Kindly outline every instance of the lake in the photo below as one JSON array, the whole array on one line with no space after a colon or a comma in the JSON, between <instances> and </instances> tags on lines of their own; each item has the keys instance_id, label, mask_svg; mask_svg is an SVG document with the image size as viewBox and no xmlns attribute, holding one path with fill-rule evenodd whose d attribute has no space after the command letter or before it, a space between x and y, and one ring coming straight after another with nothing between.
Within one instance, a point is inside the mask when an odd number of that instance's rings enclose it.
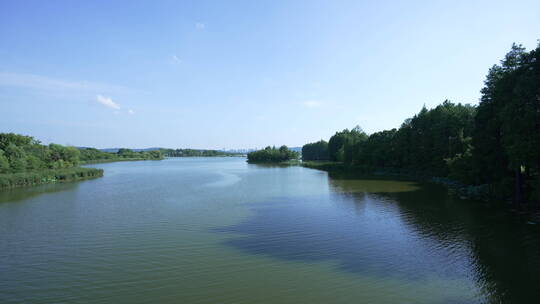
<instances>
[{"instance_id":1,"label":"lake","mask_svg":"<svg viewBox=\"0 0 540 304\"><path fill-rule=\"evenodd\" d=\"M93 165L106 170L103 178L79 182L12 190L0 192L0 303L532 303L540 299L540 225L532 224L527 218L484 203L453 199L442 187L407 181L344 179L331 177L325 172L306 168L253 165L247 164L243 158L176 158L160 161L123 162Z\"/></svg>"}]
</instances>

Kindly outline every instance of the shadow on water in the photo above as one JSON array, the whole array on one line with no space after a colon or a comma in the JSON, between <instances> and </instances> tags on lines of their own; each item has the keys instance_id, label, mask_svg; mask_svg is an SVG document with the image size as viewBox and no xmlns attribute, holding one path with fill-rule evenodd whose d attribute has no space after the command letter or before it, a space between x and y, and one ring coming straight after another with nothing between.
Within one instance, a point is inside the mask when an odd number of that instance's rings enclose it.
<instances>
[{"instance_id":1,"label":"shadow on water","mask_svg":"<svg viewBox=\"0 0 540 304\"><path fill-rule=\"evenodd\" d=\"M5 189L0 192L0 204L8 202L14 202L23 200L27 199L43 194L47 193L51 193L63 191L76 189L79 182L66 182L68 183L48 184L30 187L25 187L9 189Z\"/></svg>"},{"instance_id":2,"label":"shadow on water","mask_svg":"<svg viewBox=\"0 0 540 304\"><path fill-rule=\"evenodd\" d=\"M479 288L489 303L530 303L531 299L540 299L538 284L540 280L540 234L537 225L527 225L526 221L510 214L503 209L484 205L477 202L455 200L449 197L445 189L439 186L384 180L345 180L330 179L331 194L298 198L284 197L254 204L254 216L239 224L215 230L219 232L240 234L238 238L226 240L227 245L251 254L260 254L282 259L308 262L327 261L337 262L337 267L343 271L409 280L426 279L434 276L446 279L466 279Z\"/></svg>"},{"instance_id":3,"label":"shadow on water","mask_svg":"<svg viewBox=\"0 0 540 304\"><path fill-rule=\"evenodd\" d=\"M540 290L538 286L540 282L540 226L528 224L527 217L513 214L504 206L495 204L491 205L473 201L465 201L453 199L447 195L446 190L440 186L432 186L415 193L398 193L388 194L399 205L406 223L425 237L432 238L442 245L446 246L450 244L465 247L470 251L471 259L470 267L474 272L476 280L492 303L530 303L540 299Z\"/></svg>"},{"instance_id":4,"label":"shadow on water","mask_svg":"<svg viewBox=\"0 0 540 304\"><path fill-rule=\"evenodd\" d=\"M297 167L298 165L294 163L285 163L287 162L281 163L266 162L262 162L260 163L248 163L249 168L250 167L257 168L280 168Z\"/></svg>"}]
</instances>

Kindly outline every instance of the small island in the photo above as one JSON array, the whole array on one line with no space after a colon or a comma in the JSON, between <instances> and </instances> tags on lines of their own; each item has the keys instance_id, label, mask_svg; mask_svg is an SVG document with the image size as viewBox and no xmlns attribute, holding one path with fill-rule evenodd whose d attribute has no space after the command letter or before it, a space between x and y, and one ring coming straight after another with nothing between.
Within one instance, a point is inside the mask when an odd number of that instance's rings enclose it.
<instances>
[{"instance_id":1,"label":"small island","mask_svg":"<svg viewBox=\"0 0 540 304\"><path fill-rule=\"evenodd\" d=\"M247 163L277 163L281 164L292 163L296 163L300 156L298 152L289 149L287 146L283 145L278 149L275 147L271 147L269 146L264 149L251 152L247 154Z\"/></svg>"}]
</instances>

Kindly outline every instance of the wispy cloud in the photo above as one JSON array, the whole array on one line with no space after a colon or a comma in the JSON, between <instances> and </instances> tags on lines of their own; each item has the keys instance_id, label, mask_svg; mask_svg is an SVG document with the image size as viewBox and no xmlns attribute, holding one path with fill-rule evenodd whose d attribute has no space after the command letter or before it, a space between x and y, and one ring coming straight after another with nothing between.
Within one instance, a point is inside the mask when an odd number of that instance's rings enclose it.
<instances>
[{"instance_id":1,"label":"wispy cloud","mask_svg":"<svg viewBox=\"0 0 540 304\"><path fill-rule=\"evenodd\" d=\"M129 109L128 112L128 114L133 115L135 114L135 111L131 109Z\"/></svg>"},{"instance_id":2,"label":"wispy cloud","mask_svg":"<svg viewBox=\"0 0 540 304\"><path fill-rule=\"evenodd\" d=\"M206 26L204 23L197 22L195 25L195 28L198 30L204 30Z\"/></svg>"},{"instance_id":3,"label":"wispy cloud","mask_svg":"<svg viewBox=\"0 0 540 304\"><path fill-rule=\"evenodd\" d=\"M178 56L174 55L171 58L173 63L176 64L180 64L182 61Z\"/></svg>"},{"instance_id":4,"label":"wispy cloud","mask_svg":"<svg viewBox=\"0 0 540 304\"><path fill-rule=\"evenodd\" d=\"M75 81L48 77L40 75L23 73L0 72L0 86L19 87L34 89L53 91L61 91L64 93L68 91L77 92L103 92L107 92L117 94L131 93L137 91L126 87L95 82L85 81Z\"/></svg>"},{"instance_id":5,"label":"wispy cloud","mask_svg":"<svg viewBox=\"0 0 540 304\"><path fill-rule=\"evenodd\" d=\"M319 101L315 100L307 100L309 101L304 101L303 104L305 107L312 108L317 108L321 107L323 103Z\"/></svg>"},{"instance_id":6,"label":"wispy cloud","mask_svg":"<svg viewBox=\"0 0 540 304\"><path fill-rule=\"evenodd\" d=\"M116 103L111 99L113 98L103 96L101 95L97 95L96 97L96 101L101 104L110 108L118 110L120 109L120 105Z\"/></svg>"}]
</instances>

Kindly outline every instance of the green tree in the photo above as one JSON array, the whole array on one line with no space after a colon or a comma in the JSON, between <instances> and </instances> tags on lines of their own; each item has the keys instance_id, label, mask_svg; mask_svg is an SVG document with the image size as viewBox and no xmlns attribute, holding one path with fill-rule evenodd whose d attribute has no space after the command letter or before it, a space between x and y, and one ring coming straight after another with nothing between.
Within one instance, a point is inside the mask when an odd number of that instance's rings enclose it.
<instances>
[{"instance_id":1,"label":"green tree","mask_svg":"<svg viewBox=\"0 0 540 304\"><path fill-rule=\"evenodd\" d=\"M302 159L305 161L309 161L314 160L316 161L327 160L329 159L328 148L328 144L325 140L320 140L320 141L313 143L309 143L303 146L302 149Z\"/></svg>"},{"instance_id":2,"label":"green tree","mask_svg":"<svg viewBox=\"0 0 540 304\"><path fill-rule=\"evenodd\" d=\"M6 150L7 146L11 144L21 147L37 144L39 144L39 142L35 140L31 137L29 136L25 136L13 133L0 133L0 149Z\"/></svg>"},{"instance_id":3,"label":"green tree","mask_svg":"<svg viewBox=\"0 0 540 304\"><path fill-rule=\"evenodd\" d=\"M125 148L120 148L117 153L119 157L126 158L134 158L135 156L135 154L133 150Z\"/></svg>"},{"instance_id":4,"label":"green tree","mask_svg":"<svg viewBox=\"0 0 540 304\"><path fill-rule=\"evenodd\" d=\"M254 151L247 154L248 162L282 162L299 158L299 153L295 151L289 150L287 146L283 145L278 149L269 146L262 150Z\"/></svg>"},{"instance_id":5,"label":"green tree","mask_svg":"<svg viewBox=\"0 0 540 304\"><path fill-rule=\"evenodd\" d=\"M358 126L350 130L346 129L340 132L336 132L336 134L329 139L328 146L328 152L330 160L343 162L350 163L353 161L354 156L357 152L361 143L366 141L368 137L366 133Z\"/></svg>"},{"instance_id":6,"label":"green tree","mask_svg":"<svg viewBox=\"0 0 540 304\"><path fill-rule=\"evenodd\" d=\"M539 165L539 144L540 118L538 97L540 92L538 47L528 54L522 46L514 44L500 64L491 68L486 79L476 118L475 133L473 137L473 156L476 164L482 174L478 177L480 182L484 182L492 185L504 196L513 193L516 204L520 204L526 200L526 180L537 178Z\"/></svg>"},{"instance_id":7,"label":"green tree","mask_svg":"<svg viewBox=\"0 0 540 304\"><path fill-rule=\"evenodd\" d=\"M53 169L66 168L70 167L77 166L79 162L79 158L80 154L79 150L73 147L66 147L56 144L50 144L48 152L48 167Z\"/></svg>"},{"instance_id":8,"label":"green tree","mask_svg":"<svg viewBox=\"0 0 540 304\"><path fill-rule=\"evenodd\" d=\"M537 177L538 173L540 156L540 81L540 47L528 53L520 46L514 45L512 49L506 56L502 63L503 68L505 72L499 84L505 87L508 86L509 90L504 96L500 96L501 100L500 118L502 134L501 138L504 151L508 158L510 167L514 173L514 191L516 203L520 203L527 199L525 191L526 180Z\"/></svg>"},{"instance_id":9,"label":"green tree","mask_svg":"<svg viewBox=\"0 0 540 304\"><path fill-rule=\"evenodd\" d=\"M7 157L6 157L4 152L1 148L0 151L0 173L8 173L9 171L9 161Z\"/></svg>"},{"instance_id":10,"label":"green tree","mask_svg":"<svg viewBox=\"0 0 540 304\"><path fill-rule=\"evenodd\" d=\"M21 172L25 171L27 166L26 161L26 154L22 148L17 146L13 143L9 143L5 149L4 149L6 156L9 161L10 168L12 172Z\"/></svg>"}]
</instances>

